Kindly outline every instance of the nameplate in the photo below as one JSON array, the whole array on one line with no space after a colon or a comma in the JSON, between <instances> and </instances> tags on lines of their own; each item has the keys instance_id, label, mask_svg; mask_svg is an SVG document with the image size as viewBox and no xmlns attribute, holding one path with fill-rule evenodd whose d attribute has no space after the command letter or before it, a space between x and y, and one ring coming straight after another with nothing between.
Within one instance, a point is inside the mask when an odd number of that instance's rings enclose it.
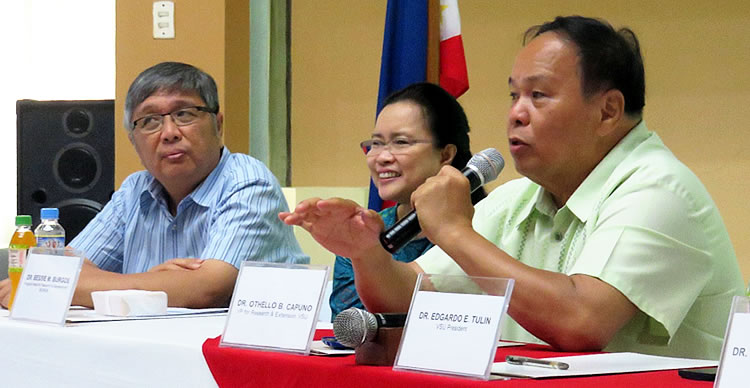
<instances>
[{"instance_id":1,"label":"nameplate","mask_svg":"<svg viewBox=\"0 0 750 388\"><path fill-rule=\"evenodd\" d=\"M460 292L443 292L432 290L433 285L446 278L461 278L465 281L478 278L435 275L420 275L418 279L394 368L424 372L488 379L495 354L497 342L500 336L500 326L507 310L513 283L513 279L482 278L482 283L472 283L473 289ZM475 285L489 286L492 290L486 293Z\"/></svg>"},{"instance_id":2,"label":"nameplate","mask_svg":"<svg viewBox=\"0 0 750 388\"><path fill-rule=\"evenodd\" d=\"M72 300L83 261L80 254L60 249L51 249L33 248L28 255L10 315L11 319L40 323L51 324L63 326Z\"/></svg>"},{"instance_id":3,"label":"nameplate","mask_svg":"<svg viewBox=\"0 0 750 388\"><path fill-rule=\"evenodd\" d=\"M329 272L329 267L291 264L277 264L250 262L245 262L240 269L220 346L242 347L296 353L309 354L313 336Z\"/></svg>"},{"instance_id":4,"label":"nameplate","mask_svg":"<svg viewBox=\"0 0 750 388\"><path fill-rule=\"evenodd\" d=\"M732 305L732 312L730 315L719 365L715 388L747 387L748 373L747 371L750 364L750 298L745 297L735 296Z\"/></svg>"}]
</instances>

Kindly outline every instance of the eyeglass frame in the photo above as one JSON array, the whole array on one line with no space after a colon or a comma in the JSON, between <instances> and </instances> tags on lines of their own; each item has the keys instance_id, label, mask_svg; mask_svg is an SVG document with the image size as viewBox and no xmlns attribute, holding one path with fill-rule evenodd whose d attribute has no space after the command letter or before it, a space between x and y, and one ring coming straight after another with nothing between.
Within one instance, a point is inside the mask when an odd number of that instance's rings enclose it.
<instances>
[{"instance_id":1,"label":"eyeglass frame","mask_svg":"<svg viewBox=\"0 0 750 388\"><path fill-rule=\"evenodd\" d=\"M394 141L399 140L404 140L401 138L396 138L388 141L387 142L380 139L368 139L360 142L360 148L365 149L367 157L374 157L386 150L393 155L402 155L407 153L411 148L417 144L431 144L435 142L432 140L408 139L408 144L400 149L397 147L391 147ZM373 153L372 143L376 141L382 141L383 145L379 151Z\"/></svg>"},{"instance_id":2,"label":"eyeglass frame","mask_svg":"<svg viewBox=\"0 0 750 388\"><path fill-rule=\"evenodd\" d=\"M151 134L159 132L163 125L165 116L170 116L174 124L179 127L191 125L195 123L200 117L196 115L196 120L189 123L181 124L175 119L174 114L181 111L191 109L196 109L201 112L216 114L218 113L218 109L214 108L213 109L206 106L187 106L162 114L157 114L159 113L145 115L133 121L131 131L135 131L136 129L143 134ZM137 127L137 122L146 118L152 118L159 121L159 125L152 130L148 131Z\"/></svg>"}]
</instances>

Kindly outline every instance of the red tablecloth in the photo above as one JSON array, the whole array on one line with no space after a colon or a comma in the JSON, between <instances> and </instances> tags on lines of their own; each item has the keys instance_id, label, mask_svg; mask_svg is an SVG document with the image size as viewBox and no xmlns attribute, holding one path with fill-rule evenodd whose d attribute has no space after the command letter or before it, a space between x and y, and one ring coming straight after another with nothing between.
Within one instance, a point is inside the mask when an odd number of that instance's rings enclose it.
<instances>
[{"instance_id":1,"label":"red tablecloth","mask_svg":"<svg viewBox=\"0 0 750 388\"><path fill-rule=\"evenodd\" d=\"M690 387L711 388L713 383L689 380L679 377L676 370L598 376L533 380L529 379L517 379L498 381L482 381L410 372L395 371L390 367L356 365L353 355L340 357L308 356L234 348L219 348L220 337L204 341L203 351L206 361L219 387L322 387L326 388L359 386L395 388L400 387L480 387L495 386L503 388L524 387L605 387L610 388L669 387ZM495 360L501 362L509 353L533 357L549 357L582 354L551 351L549 347L536 345L527 345L520 347L498 348ZM317 330L315 340L333 333L329 330Z\"/></svg>"}]
</instances>

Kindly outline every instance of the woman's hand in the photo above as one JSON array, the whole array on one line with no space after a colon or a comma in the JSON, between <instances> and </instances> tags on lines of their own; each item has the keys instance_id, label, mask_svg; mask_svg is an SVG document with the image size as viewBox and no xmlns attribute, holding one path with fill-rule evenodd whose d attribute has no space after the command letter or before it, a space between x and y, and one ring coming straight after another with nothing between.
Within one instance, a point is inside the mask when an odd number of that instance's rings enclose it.
<instances>
[{"instance_id":1,"label":"woman's hand","mask_svg":"<svg viewBox=\"0 0 750 388\"><path fill-rule=\"evenodd\" d=\"M279 213L279 218L288 225L295 225L300 226L309 232L317 242L330 251L341 256L353 258L362 257L366 251L380 245L379 236L385 227L381 218L375 211L362 208L355 202L339 198L334 198L323 200L319 198L312 198L300 202L293 212L285 212Z\"/></svg>"}]
</instances>

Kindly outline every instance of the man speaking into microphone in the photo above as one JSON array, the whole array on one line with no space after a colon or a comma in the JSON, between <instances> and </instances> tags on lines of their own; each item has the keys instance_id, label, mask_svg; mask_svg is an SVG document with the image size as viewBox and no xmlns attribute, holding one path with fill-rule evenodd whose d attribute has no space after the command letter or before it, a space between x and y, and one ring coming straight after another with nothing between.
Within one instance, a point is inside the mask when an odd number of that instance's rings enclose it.
<instances>
[{"instance_id":1,"label":"man speaking into microphone","mask_svg":"<svg viewBox=\"0 0 750 388\"><path fill-rule=\"evenodd\" d=\"M516 279L502 338L530 342L544 342L566 351L598 350L623 351L718 360L733 295L742 295L743 283L730 239L714 202L697 177L675 157L644 121L645 75L638 40L630 29L615 30L604 21L576 16L559 18L529 29L509 75L510 105L507 122L507 139L516 170L525 177L500 186L474 208L469 199L469 180L455 168L445 167L416 190L411 198L423 235L437 246L414 262L406 264L393 261L378 240L384 225L376 214L339 199L303 201L292 214L280 214L287 224L301 225L329 250L352 258L357 290L366 307L373 312L407 312L418 272Z\"/></svg>"}]
</instances>

